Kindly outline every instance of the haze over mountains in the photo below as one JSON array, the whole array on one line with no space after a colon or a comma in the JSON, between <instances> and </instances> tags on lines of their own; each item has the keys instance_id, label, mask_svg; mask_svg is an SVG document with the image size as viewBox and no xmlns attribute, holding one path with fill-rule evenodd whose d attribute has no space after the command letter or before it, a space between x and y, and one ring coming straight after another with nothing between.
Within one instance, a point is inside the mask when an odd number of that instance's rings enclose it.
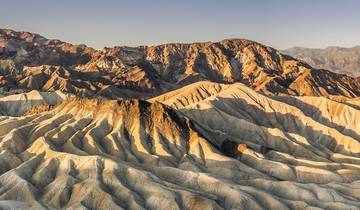
<instances>
[{"instance_id":1,"label":"haze over mountains","mask_svg":"<svg viewBox=\"0 0 360 210\"><path fill-rule=\"evenodd\" d=\"M360 209L360 79L315 68L305 62L283 54L277 50L249 40L237 39L200 43L134 47L116 47L97 50L81 45L73 45L56 40L49 40L36 34L0 29L0 65L1 82L0 113L0 209L37 209L300 209Z\"/></svg>"},{"instance_id":2,"label":"haze over mountains","mask_svg":"<svg viewBox=\"0 0 360 210\"><path fill-rule=\"evenodd\" d=\"M326 69L331 70L337 73L341 73L350 75L355 76L360 76L360 46L350 47L352 48L336 47L328 47L324 49L316 49L297 47L292 48L281 51L284 53L292 56L299 59L303 60L312 66L316 68Z\"/></svg>"}]
</instances>

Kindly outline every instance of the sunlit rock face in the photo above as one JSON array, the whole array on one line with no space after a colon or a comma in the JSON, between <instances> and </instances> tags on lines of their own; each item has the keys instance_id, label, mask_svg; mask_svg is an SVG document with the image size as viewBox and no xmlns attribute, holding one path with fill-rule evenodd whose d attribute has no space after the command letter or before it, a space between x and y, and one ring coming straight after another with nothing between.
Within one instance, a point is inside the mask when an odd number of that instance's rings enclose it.
<instances>
[{"instance_id":1,"label":"sunlit rock face","mask_svg":"<svg viewBox=\"0 0 360 210\"><path fill-rule=\"evenodd\" d=\"M47 102L28 106L21 116L12 116L9 112L0 117L0 203L1 208L14 207L24 209L213 209L359 209L360 156L359 107L354 99L335 100L319 97L265 96L239 83L226 85L208 82L199 82L146 101L130 100L83 99L67 96L54 105L42 108Z\"/></svg>"},{"instance_id":2,"label":"sunlit rock face","mask_svg":"<svg viewBox=\"0 0 360 210\"><path fill-rule=\"evenodd\" d=\"M166 44L155 46L127 47L115 47L96 50L83 45L74 45L56 40L49 40L39 35L26 32L17 32L10 30L0 29L0 85L8 90L20 88L26 90L52 91L57 90L78 95L78 96L132 99L147 99L175 89L183 87L197 81L210 81L224 83L232 83L241 82L255 90L274 95L324 96L335 95L350 97L360 96L360 80L351 77L313 68L304 62L283 54L277 50L253 41L242 39L227 39L222 41L184 44Z\"/></svg>"},{"instance_id":3,"label":"sunlit rock face","mask_svg":"<svg viewBox=\"0 0 360 210\"><path fill-rule=\"evenodd\" d=\"M249 40L235 39L212 42L133 47L116 47L97 50L81 45L74 45L55 40L50 40L36 34L0 29L0 209L217 209L360 209L360 80L352 77L313 68L304 62L283 54L274 49Z\"/></svg>"}]
</instances>

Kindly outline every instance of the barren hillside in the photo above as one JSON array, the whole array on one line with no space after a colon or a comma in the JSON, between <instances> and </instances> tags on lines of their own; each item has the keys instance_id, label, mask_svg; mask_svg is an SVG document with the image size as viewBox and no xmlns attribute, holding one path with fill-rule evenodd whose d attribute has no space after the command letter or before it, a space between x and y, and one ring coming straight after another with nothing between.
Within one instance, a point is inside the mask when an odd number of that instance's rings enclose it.
<instances>
[{"instance_id":1,"label":"barren hillside","mask_svg":"<svg viewBox=\"0 0 360 210\"><path fill-rule=\"evenodd\" d=\"M206 209L305 209L321 208L326 209L359 209L360 139L359 126L360 108L354 101L344 98L342 102L319 97L265 96L239 83L229 85L206 82L199 82L150 100L150 102L134 100L123 101L68 98L54 107L17 117L5 115L0 118L0 188L1 208L12 207L40 209Z\"/></svg>"}]
</instances>

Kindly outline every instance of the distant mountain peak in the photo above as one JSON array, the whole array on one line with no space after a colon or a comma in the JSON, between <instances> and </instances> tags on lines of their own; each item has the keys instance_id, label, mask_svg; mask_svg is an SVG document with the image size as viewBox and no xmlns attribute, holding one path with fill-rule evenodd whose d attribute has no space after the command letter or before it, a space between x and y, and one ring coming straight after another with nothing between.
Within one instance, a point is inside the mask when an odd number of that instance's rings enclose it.
<instances>
[{"instance_id":1,"label":"distant mountain peak","mask_svg":"<svg viewBox=\"0 0 360 210\"><path fill-rule=\"evenodd\" d=\"M287 49L282 52L288 54L296 58L303 60L308 63L312 66L316 68L327 69L333 71L337 73L343 73L347 74L351 76L360 76L360 46L349 47L329 46L329 47L321 49L308 48L296 47Z\"/></svg>"}]
</instances>

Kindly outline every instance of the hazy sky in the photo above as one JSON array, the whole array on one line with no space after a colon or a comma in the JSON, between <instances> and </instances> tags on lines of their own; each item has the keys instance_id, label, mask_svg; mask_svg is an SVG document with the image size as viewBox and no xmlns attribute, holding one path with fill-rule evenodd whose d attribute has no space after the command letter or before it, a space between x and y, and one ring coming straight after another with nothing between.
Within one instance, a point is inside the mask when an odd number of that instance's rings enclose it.
<instances>
[{"instance_id":1,"label":"hazy sky","mask_svg":"<svg viewBox=\"0 0 360 210\"><path fill-rule=\"evenodd\" d=\"M245 38L257 41L281 49L296 46L313 47L340 46L349 47L360 44L360 0L0 0L0 27L39 33L48 38L54 38L73 43L83 43L96 48L101 48L105 46L124 45L134 46L143 45L151 45L170 42L216 41L228 38Z\"/></svg>"}]
</instances>

